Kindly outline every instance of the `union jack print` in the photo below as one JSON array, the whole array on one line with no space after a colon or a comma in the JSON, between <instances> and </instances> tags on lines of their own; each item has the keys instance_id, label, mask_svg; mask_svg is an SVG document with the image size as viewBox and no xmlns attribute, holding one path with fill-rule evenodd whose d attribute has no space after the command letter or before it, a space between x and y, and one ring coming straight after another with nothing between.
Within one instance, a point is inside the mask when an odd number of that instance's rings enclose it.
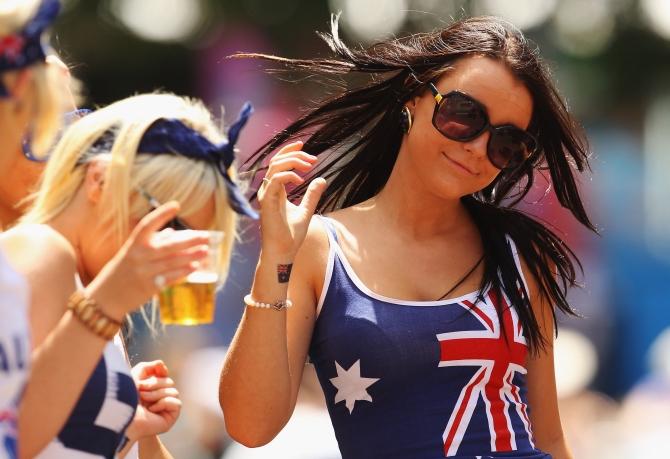
<instances>
[{"instance_id":1,"label":"union jack print","mask_svg":"<svg viewBox=\"0 0 670 459\"><path fill-rule=\"evenodd\" d=\"M510 307L506 298L489 291L484 300L475 304L469 301L459 303L478 319L484 326L483 330L456 331L438 334L441 355L439 367L460 366L473 366L479 368L462 390L443 433L444 452L447 457L456 455L479 399L483 399L488 420L492 451L511 451L516 449L515 433L509 415L510 405L516 410L525 427L529 438L532 438L529 418L526 404L521 399L518 387L513 382L516 373L526 374L525 363L527 352L527 343L516 311ZM496 305L500 305L503 312L504 333L500 325Z\"/></svg>"}]
</instances>

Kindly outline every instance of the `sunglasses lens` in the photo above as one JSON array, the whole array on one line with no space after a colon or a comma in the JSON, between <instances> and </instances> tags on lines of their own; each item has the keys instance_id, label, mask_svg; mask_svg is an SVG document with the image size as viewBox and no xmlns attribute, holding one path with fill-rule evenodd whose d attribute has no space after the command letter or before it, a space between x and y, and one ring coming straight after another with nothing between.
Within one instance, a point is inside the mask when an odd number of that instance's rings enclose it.
<instances>
[{"instance_id":1,"label":"sunglasses lens","mask_svg":"<svg viewBox=\"0 0 670 459\"><path fill-rule=\"evenodd\" d=\"M191 228L183 222L183 221L176 217L175 217L167 223L164 227L165 228L170 228L174 230L186 230Z\"/></svg>"},{"instance_id":2,"label":"sunglasses lens","mask_svg":"<svg viewBox=\"0 0 670 459\"><path fill-rule=\"evenodd\" d=\"M494 166L500 169L516 167L522 163L535 149L535 142L533 138L524 131L514 127L508 126L494 128L494 130L488 144L488 155L491 162Z\"/></svg>"},{"instance_id":3,"label":"sunglasses lens","mask_svg":"<svg viewBox=\"0 0 670 459\"><path fill-rule=\"evenodd\" d=\"M434 126L445 136L453 140L464 140L472 138L479 134L483 130L486 125L487 121L486 115L482 107L475 101L460 93L450 93L443 98L439 105L433 119Z\"/></svg>"}]
</instances>

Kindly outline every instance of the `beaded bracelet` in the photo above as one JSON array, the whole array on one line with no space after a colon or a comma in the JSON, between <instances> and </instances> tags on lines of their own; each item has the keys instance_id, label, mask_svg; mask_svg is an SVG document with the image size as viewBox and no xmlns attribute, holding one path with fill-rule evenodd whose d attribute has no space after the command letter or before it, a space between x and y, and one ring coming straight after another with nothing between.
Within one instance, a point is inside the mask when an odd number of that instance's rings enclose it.
<instances>
[{"instance_id":1,"label":"beaded bracelet","mask_svg":"<svg viewBox=\"0 0 670 459\"><path fill-rule=\"evenodd\" d=\"M102 312L95 301L85 295L83 291L77 290L69 297L67 307L78 320L90 331L96 335L106 340L110 340L117 334L121 327L122 323L108 316Z\"/></svg>"},{"instance_id":2,"label":"beaded bracelet","mask_svg":"<svg viewBox=\"0 0 670 459\"><path fill-rule=\"evenodd\" d=\"M260 302L253 300L250 294L247 294L244 298L244 303L248 306L258 308L272 308L278 311L292 307L292 303L290 299L283 300L279 300L274 303L268 303Z\"/></svg>"}]
</instances>

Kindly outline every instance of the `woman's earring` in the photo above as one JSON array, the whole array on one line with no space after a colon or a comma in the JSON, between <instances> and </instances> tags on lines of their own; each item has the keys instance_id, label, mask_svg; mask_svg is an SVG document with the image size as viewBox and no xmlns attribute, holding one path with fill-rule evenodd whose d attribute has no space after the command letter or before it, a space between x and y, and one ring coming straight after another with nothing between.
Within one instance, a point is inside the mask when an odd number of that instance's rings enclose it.
<instances>
[{"instance_id":1,"label":"woman's earring","mask_svg":"<svg viewBox=\"0 0 670 459\"><path fill-rule=\"evenodd\" d=\"M402 127L405 132L405 133L409 133L410 130L412 126L412 115L408 107L404 106L401 112L401 123Z\"/></svg>"},{"instance_id":2,"label":"woman's earring","mask_svg":"<svg viewBox=\"0 0 670 459\"><path fill-rule=\"evenodd\" d=\"M35 155L32 149L32 143L33 137L32 135L33 129L31 126L23 137L22 142L22 150L24 157L33 162L37 162L39 163L48 161L48 154L43 157L39 157Z\"/></svg>"}]
</instances>

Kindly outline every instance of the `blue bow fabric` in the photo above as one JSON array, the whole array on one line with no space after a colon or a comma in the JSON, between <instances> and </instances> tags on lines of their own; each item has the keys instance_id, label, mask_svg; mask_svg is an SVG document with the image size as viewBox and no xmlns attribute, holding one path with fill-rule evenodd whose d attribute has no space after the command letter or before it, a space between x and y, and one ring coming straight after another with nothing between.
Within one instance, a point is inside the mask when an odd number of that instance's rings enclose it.
<instances>
[{"instance_id":1,"label":"blue bow fabric","mask_svg":"<svg viewBox=\"0 0 670 459\"><path fill-rule=\"evenodd\" d=\"M0 37L0 73L27 67L38 61L43 61L46 57L46 49L47 45L42 41L42 37L44 30L53 23L60 10L60 4L59 0L43 0L38 9L35 15L25 26L21 31L13 34ZM8 97L8 92L4 86L0 81L0 97Z\"/></svg>"}]
</instances>

